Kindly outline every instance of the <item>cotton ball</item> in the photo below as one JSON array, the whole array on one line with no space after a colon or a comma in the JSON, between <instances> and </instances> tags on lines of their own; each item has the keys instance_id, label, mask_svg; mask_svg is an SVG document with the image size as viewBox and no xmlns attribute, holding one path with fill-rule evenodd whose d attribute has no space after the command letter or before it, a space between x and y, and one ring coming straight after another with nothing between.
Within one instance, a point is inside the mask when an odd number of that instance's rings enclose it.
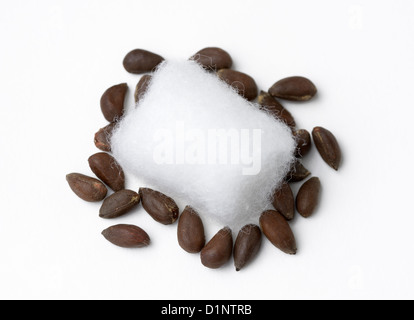
<instances>
[{"instance_id":1,"label":"cotton ball","mask_svg":"<svg viewBox=\"0 0 414 320\"><path fill-rule=\"evenodd\" d=\"M279 187L294 160L295 142L290 130L286 125L239 96L237 92L215 75L206 71L194 61L168 61L160 65L154 74L146 94L141 98L137 107L126 113L113 133L111 143L114 156L126 172L130 172L159 191L177 199L181 199L196 210L205 220L211 219L236 231L248 223L258 224L260 214L264 211L272 208L271 199L275 188Z\"/></svg>"}]
</instances>

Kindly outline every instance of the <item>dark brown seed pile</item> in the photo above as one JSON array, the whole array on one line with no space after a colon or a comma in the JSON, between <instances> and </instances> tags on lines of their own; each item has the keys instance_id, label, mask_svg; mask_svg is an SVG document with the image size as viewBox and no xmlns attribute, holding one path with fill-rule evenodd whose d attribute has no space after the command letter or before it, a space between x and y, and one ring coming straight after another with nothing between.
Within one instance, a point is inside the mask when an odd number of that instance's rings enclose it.
<instances>
[{"instance_id":1,"label":"dark brown seed pile","mask_svg":"<svg viewBox=\"0 0 414 320\"><path fill-rule=\"evenodd\" d=\"M311 175L310 171L303 166L301 159L309 153L313 141L322 159L333 169L338 170L341 160L341 151L333 133L320 126L313 128L311 135L306 129L297 129L293 116L281 103L278 99L293 101L310 101L317 93L316 86L307 78L295 76L279 80L266 91L259 91L254 78L244 73L231 69L233 61L230 55L221 48L209 47L199 51L189 58L198 62L206 70L216 73L218 77L236 89L241 96L250 101L256 101L259 108L284 122L290 127L297 142L296 161L281 187L275 191L273 199L274 210L264 211L260 218L260 226L251 224L243 227L234 242L232 229L225 227L207 242L202 220L197 212L190 206L185 207L182 213L174 200L161 192L147 188L140 188L136 191L125 189L125 175L119 164L110 154L111 150L109 138L117 122L122 116L125 109L124 102L128 87L126 83L115 85L106 90L101 97L100 104L103 115L109 124L96 133L94 139L96 147L102 151L89 157L89 165L96 178L77 173L68 174L66 178L70 187L77 196L88 202L103 202L98 215L105 219L114 219L135 210L141 203L146 212L156 221L165 225L172 225L178 220L177 235L179 247L190 253L199 253L203 265L216 270L226 264L233 256L235 268L239 271L247 266L258 254L262 241L262 232L273 245L284 253L293 255L297 253L297 244L289 223L295 216L296 211L305 218L312 216L317 208L320 196L321 184L319 177L312 177L302 184L295 198L290 184L303 181ZM123 62L125 70L134 74L144 74L136 85L134 97L137 103L147 89L152 77L151 73L165 58L142 49L137 49L128 53ZM150 245L150 236L138 226L121 224L105 229L102 234L108 241L118 246L128 248L140 248ZM108 187L115 192L107 197Z\"/></svg>"}]
</instances>

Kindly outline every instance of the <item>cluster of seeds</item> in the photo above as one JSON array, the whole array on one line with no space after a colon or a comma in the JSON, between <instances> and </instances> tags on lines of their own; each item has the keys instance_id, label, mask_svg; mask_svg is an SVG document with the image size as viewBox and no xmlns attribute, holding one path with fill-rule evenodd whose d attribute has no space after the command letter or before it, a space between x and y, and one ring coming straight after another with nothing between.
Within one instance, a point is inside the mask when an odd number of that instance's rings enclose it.
<instances>
[{"instance_id":1,"label":"cluster of seeds","mask_svg":"<svg viewBox=\"0 0 414 320\"><path fill-rule=\"evenodd\" d=\"M288 222L294 218L296 210L303 217L308 218L314 213L319 201L321 184L318 177L312 177L302 184L295 198L289 183L302 182L312 174L302 164L301 159L308 154L313 141L323 160L337 171L341 160L341 152L335 136L327 129L316 126L312 131L312 136L306 129L296 129L296 123L291 113L282 106L278 99L293 101L309 101L316 95L317 89L311 81L303 77L288 77L277 82L267 91L259 91L254 79L247 74L231 69L233 61L230 55L224 49L211 47L201 50L191 57L207 70L216 73L219 78L235 88L239 94L249 101L256 101L259 108L283 121L290 127L297 142L296 161L281 187L275 193L273 199L274 210L263 212L260 218L260 226L252 224L246 225L239 231L237 239L233 241L232 231L227 227L221 229L207 244L203 224L199 214L190 206L186 206L180 216L180 211L175 201L161 192L147 188L140 188L138 192L125 189L125 176L123 170L111 154L110 137L116 123L124 114L124 102L128 87L126 83L116 85L106 90L102 96L100 102L102 113L109 124L97 132L94 140L96 147L102 151L89 157L89 165L96 178L77 173L68 174L66 178L73 192L83 200L91 202L103 202L98 215L105 219L114 219L134 210L140 203L147 213L156 221L165 225L172 225L178 220L177 234L179 245L189 253L200 253L201 261L204 266L214 269L220 268L233 257L236 270L242 270L257 254L261 246L262 234L276 247L287 254L296 254L297 250L295 238ZM127 54L123 62L124 68L130 73L143 74L135 88L135 100L137 104L151 82L151 72L164 60L161 56L142 49L136 49ZM138 226L123 224L119 224L110 227L101 233L106 239L117 246L128 248L139 248L150 245L150 238L146 232ZM108 187L115 192L108 197Z\"/></svg>"}]
</instances>

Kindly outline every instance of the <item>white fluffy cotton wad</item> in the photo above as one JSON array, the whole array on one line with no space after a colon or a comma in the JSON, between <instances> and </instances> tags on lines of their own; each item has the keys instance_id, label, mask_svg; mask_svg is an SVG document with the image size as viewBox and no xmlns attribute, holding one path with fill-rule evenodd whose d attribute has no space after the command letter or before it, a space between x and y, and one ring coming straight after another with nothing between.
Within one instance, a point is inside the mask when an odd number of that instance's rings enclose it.
<instances>
[{"instance_id":1,"label":"white fluffy cotton wad","mask_svg":"<svg viewBox=\"0 0 414 320\"><path fill-rule=\"evenodd\" d=\"M257 223L262 212L271 208L271 199L273 191L279 186L294 160L295 141L288 127L240 96L229 86L212 73L206 71L193 61L169 61L162 64L153 75L149 88L136 107L125 114L113 134L111 141L114 156L126 172L132 173L157 190L174 198L180 199L195 209L205 219L210 218L223 225L235 230L249 223Z\"/></svg>"}]
</instances>

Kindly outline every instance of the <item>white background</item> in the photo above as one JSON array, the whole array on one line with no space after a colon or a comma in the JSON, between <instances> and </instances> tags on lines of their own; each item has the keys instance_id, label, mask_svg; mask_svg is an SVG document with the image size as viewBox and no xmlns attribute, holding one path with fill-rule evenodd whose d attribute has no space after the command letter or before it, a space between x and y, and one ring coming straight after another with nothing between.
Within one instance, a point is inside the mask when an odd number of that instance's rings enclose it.
<instances>
[{"instance_id":1,"label":"white background","mask_svg":"<svg viewBox=\"0 0 414 320\"><path fill-rule=\"evenodd\" d=\"M414 221L412 177L413 139L412 135L414 50L414 3L410 1L258 1L239 0L181 1L98 0L92 1L1 1L0 6L0 217L0 299L359 299L414 298ZM128 74L121 65L126 53L135 48L149 49L167 58L187 58L200 49L209 46L222 47L234 57L234 68L252 75L261 89L267 90L274 82L286 76L303 75L313 80L319 89L319 96L308 104L285 103L300 127L310 130L319 124L334 132L343 150L344 160L338 173L322 162L314 147L304 164L321 179L323 186L321 203L315 216L308 220L298 216L292 224L300 248L296 257L283 255L266 240L257 259L242 272L236 274L231 263L219 271L202 267L198 255L188 255L177 245L176 226L164 226L155 222L141 209L113 222L98 218L99 204L87 204L71 193L64 176L71 172L91 173L86 159L97 150L93 143L93 134L106 124L99 107L99 99L105 88L127 81L132 93L139 76ZM147 230L153 241L150 247L140 250L121 249L110 244L99 233L117 222L137 224ZM127 187L136 190L142 185L129 178ZM206 227L209 238L218 230L211 225ZM128 94L128 105L132 105L133 95Z\"/></svg>"}]
</instances>

